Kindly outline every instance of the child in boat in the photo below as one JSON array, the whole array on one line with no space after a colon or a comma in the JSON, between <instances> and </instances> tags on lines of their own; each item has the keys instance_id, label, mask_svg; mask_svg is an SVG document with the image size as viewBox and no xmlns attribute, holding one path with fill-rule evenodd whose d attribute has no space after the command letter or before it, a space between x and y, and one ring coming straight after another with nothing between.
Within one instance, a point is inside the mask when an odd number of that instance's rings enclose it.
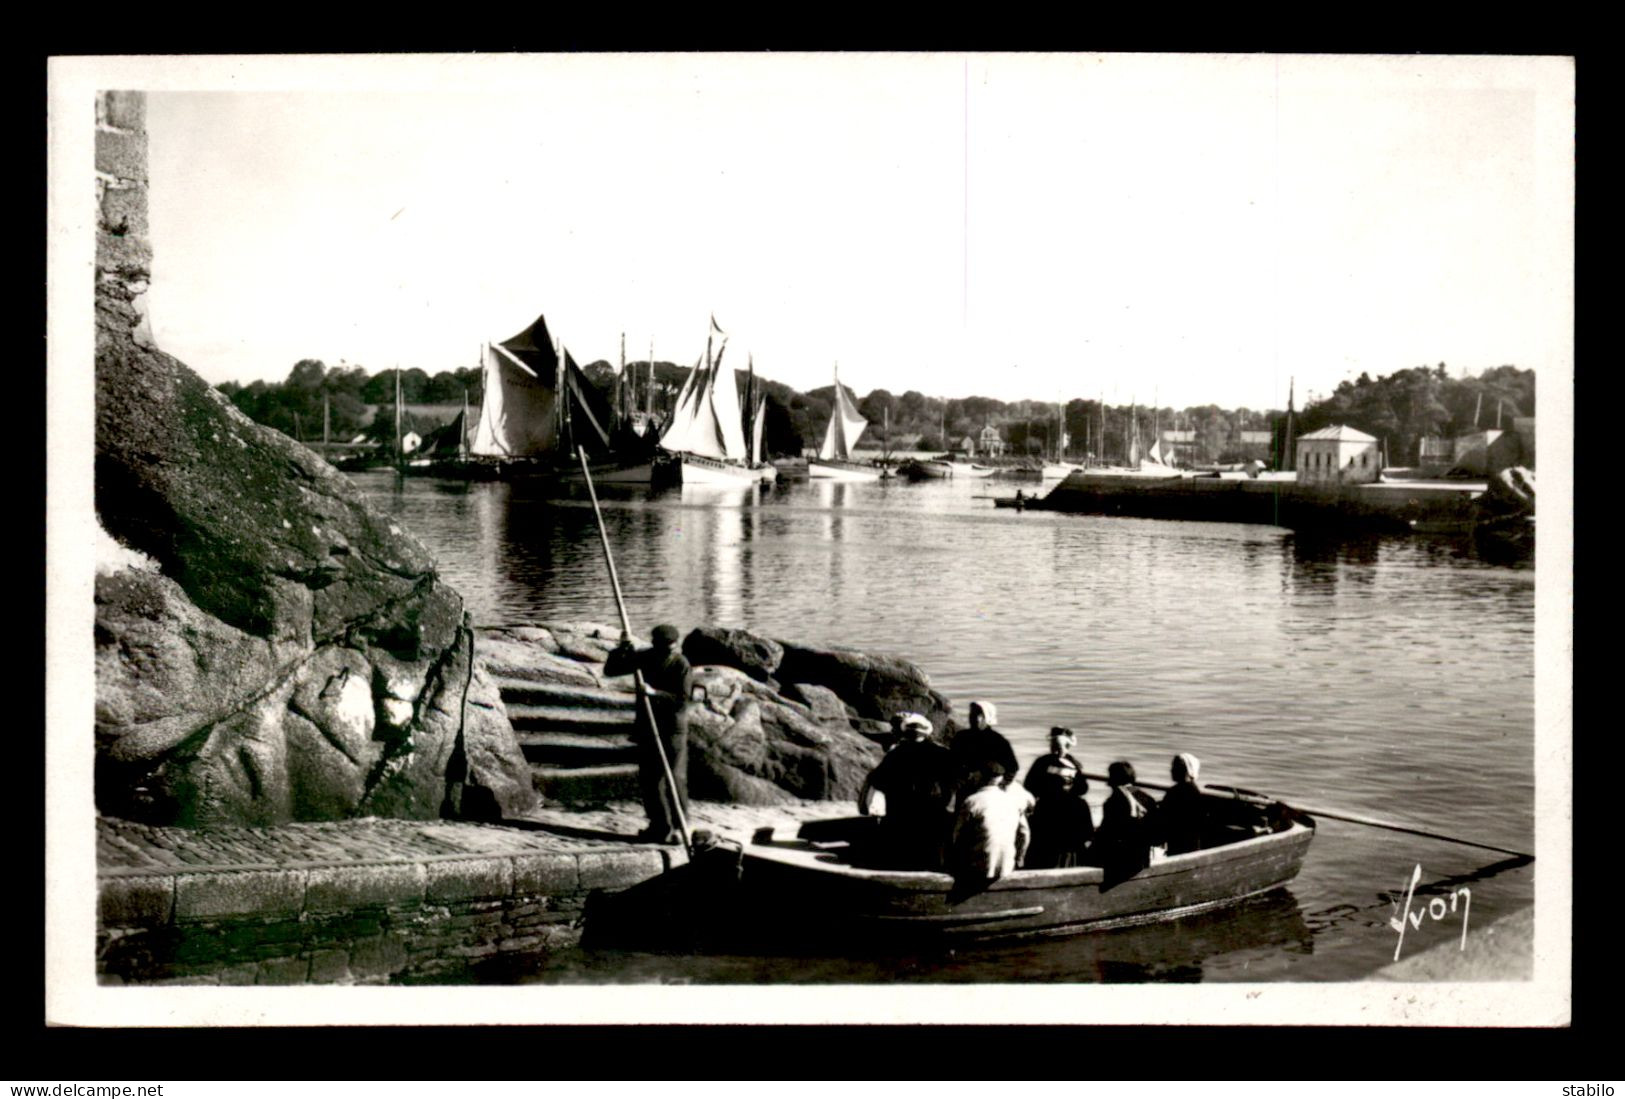
<instances>
[{"instance_id":1,"label":"child in boat","mask_svg":"<svg viewBox=\"0 0 1625 1099\"><path fill-rule=\"evenodd\" d=\"M1174 785L1164 796L1158 806L1157 815L1160 838L1165 842L1169 856L1201 850L1206 813L1203 796L1197 781L1200 763L1191 753L1181 753L1172 760L1171 773Z\"/></svg>"},{"instance_id":2,"label":"child in boat","mask_svg":"<svg viewBox=\"0 0 1625 1099\"><path fill-rule=\"evenodd\" d=\"M1136 776L1132 763L1118 760L1109 766L1107 774L1112 791L1104 804L1101 824L1090 847L1090 862L1107 869L1109 877L1127 877L1150 864L1157 828L1155 817L1157 803L1149 794L1134 787Z\"/></svg>"},{"instance_id":3,"label":"child in boat","mask_svg":"<svg viewBox=\"0 0 1625 1099\"><path fill-rule=\"evenodd\" d=\"M1050 752L1032 763L1023 784L1036 800L1030 818L1032 838L1023 866L1032 870L1077 866L1086 856L1086 850L1094 834L1094 824L1090 808L1085 799L1088 787L1081 764L1069 753L1076 742L1073 731L1062 726L1050 729Z\"/></svg>"},{"instance_id":4,"label":"child in boat","mask_svg":"<svg viewBox=\"0 0 1625 1099\"><path fill-rule=\"evenodd\" d=\"M1020 784L1004 785L1001 774L989 771L981 787L963 798L955 821L951 870L956 880L956 890L973 893L1017 869L1032 837L1027 816L1034 803L1032 795Z\"/></svg>"},{"instance_id":5,"label":"child in boat","mask_svg":"<svg viewBox=\"0 0 1625 1099\"><path fill-rule=\"evenodd\" d=\"M929 720L917 713L903 713L893 718L900 738L865 779L857 800L860 814L869 816L873 791L879 790L885 798L885 813L880 822L877 848L864 857L873 864L890 868L941 870L953 822L952 808L956 779L955 763L949 750L931 739L933 728Z\"/></svg>"}]
</instances>

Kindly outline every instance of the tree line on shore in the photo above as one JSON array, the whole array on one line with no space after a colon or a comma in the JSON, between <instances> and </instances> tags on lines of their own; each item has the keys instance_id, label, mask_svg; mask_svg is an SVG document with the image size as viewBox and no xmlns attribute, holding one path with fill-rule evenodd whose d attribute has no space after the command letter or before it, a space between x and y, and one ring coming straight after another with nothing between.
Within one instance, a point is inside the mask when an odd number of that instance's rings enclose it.
<instances>
[{"instance_id":1,"label":"tree line on shore","mask_svg":"<svg viewBox=\"0 0 1625 1099\"><path fill-rule=\"evenodd\" d=\"M1146 452L1160 432L1178 432L1180 455L1196 462L1233 462L1259 456L1257 439L1269 432L1269 459L1278 460L1288 432L1286 410L1225 409L1213 404L1185 408L1105 405L1098 399L1076 398L1063 403L1028 400L1006 402L987 397L944 398L876 389L861 397L847 390L871 426L860 443L862 450L956 450L967 437L979 443L984 428L994 427L1008 455L1123 460L1135 439ZM1512 418L1535 415L1535 371L1504 364L1467 377L1452 377L1443 364L1407 368L1375 379L1364 373L1293 413L1292 437L1335 424L1349 425L1385 441L1392 463L1416 461L1422 437L1459 435L1476 427L1512 429ZM383 443L393 436L396 369L369 373L364 367L305 359L295 364L285 382L221 383L217 388L249 417L309 443L329 437L335 443L360 438ZM759 376L755 383L767 402L763 447L773 456L796 456L819 445L835 401L833 384L804 392ZM479 409L484 381L479 367L461 367L431 375L418 368L399 371L404 429L424 434L450 419L464 404ZM657 420L668 418L690 369L671 362L628 363L629 386L623 398L633 411L651 411ZM582 368L586 376L613 404L619 371L601 359Z\"/></svg>"}]
</instances>

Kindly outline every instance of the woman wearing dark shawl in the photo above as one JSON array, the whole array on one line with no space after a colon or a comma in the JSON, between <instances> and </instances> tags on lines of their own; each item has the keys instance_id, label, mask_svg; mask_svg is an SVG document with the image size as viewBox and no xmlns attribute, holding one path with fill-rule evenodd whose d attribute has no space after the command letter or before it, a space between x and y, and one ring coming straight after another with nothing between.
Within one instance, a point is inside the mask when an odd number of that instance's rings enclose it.
<instances>
[{"instance_id":1,"label":"woman wearing dark shawl","mask_svg":"<svg viewBox=\"0 0 1625 1099\"><path fill-rule=\"evenodd\" d=\"M1181 753L1172 760L1171 774L1174 784L1159 802L1157 816L1160 838L1167 844L1167 854L1171 856L1201 850L1206 812L1202 793L1197 781L1200 763L1191 753Z\"/></svg>"},{"instance_id":2,"label":"woman wearing dark shawl","mask_svg":"<svg viewBox=\"0 0 1625 1099\"><path fill-rule=\"evenodd\" d=\"M1103 806L1102 821L1090 849L1091 862L1106 868L1109 878L1123 879L1130 876L1149 865L1151 849L1155 841L1157 803L1150 795L1134 786L1136 776L1132 763L1117 761L1109 766L1107 774L1112 791Z\"/></svg>"},{"instance_id":3,"label":"woman wearing dark shawl","mask_svg":"<svg viewBox=\"0 0 1625 1099\"><path fill-rule=\"evenodd\" d=\"M1088 845L1094 834L1094 825L1090 807L1084 799L1089 787L1081 765L1070 753L1075 740L1071 729L1056 726L1050 730L1050 752L1033 762L1023 784L1037 801L1030 817L1032 838L1024 865L1029 870L1077 866L1085 858Z\"/></svg>"}]
</instances>

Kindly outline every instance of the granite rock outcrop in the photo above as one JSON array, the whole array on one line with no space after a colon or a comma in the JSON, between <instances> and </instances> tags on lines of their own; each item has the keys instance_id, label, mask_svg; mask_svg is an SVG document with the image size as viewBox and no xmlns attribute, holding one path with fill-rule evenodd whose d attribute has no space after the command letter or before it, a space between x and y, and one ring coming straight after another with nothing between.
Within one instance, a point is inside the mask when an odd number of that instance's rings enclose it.
<instances>
[{"instance_id":1,"label":"granite rock outcrop","mask_svg":"<svg viewBox=\"0 0 1625 1099\"><path fill-rule=\"evenodd\" d=\"M162 824L259 826L366 815L423 818L451 815L490 818L522 812L535 803L530 776L493 681L475 664L473 635L459 594L441 581L425 547L367 501L350 481L294 440L249 420L187 366L153 346L145 310L150 247L145 240L145 140L140 93L104 92L98 97L98 193L101 201L95 291L95 508L100 530L95 588L96 801L103 813Z\"/></svg>"}]
</instances>

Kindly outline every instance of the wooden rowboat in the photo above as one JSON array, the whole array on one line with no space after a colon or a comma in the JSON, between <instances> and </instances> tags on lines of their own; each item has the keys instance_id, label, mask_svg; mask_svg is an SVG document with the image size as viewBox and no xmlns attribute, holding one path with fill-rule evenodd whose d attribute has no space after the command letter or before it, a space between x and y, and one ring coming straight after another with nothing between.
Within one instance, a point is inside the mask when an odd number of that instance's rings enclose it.
<instances>
[{"instance_id":1,"label":"wooden rowboat","mask_svg":"<svg viewBox=\"0 0 1625 1099\"><path fill-rule=\"evenodd\" d=\"M1315 831L1314 820L1279 803L1209 793L1208 800L1214 827L1203 851L1163 858L1125 878L1096 867L1015 871L987 887L966 894L947 873L878 869L853 864L864 833L873 827L870 817L807 823L790 839L764 828L744 850L740 885L749 905L782 927L788 917L804 934L849 935L864 939L901 934L910 938L995 938L1060 935L1160 922L1224 907L1283 886L1297 876Z\"/></svg>"}]
</instances>

